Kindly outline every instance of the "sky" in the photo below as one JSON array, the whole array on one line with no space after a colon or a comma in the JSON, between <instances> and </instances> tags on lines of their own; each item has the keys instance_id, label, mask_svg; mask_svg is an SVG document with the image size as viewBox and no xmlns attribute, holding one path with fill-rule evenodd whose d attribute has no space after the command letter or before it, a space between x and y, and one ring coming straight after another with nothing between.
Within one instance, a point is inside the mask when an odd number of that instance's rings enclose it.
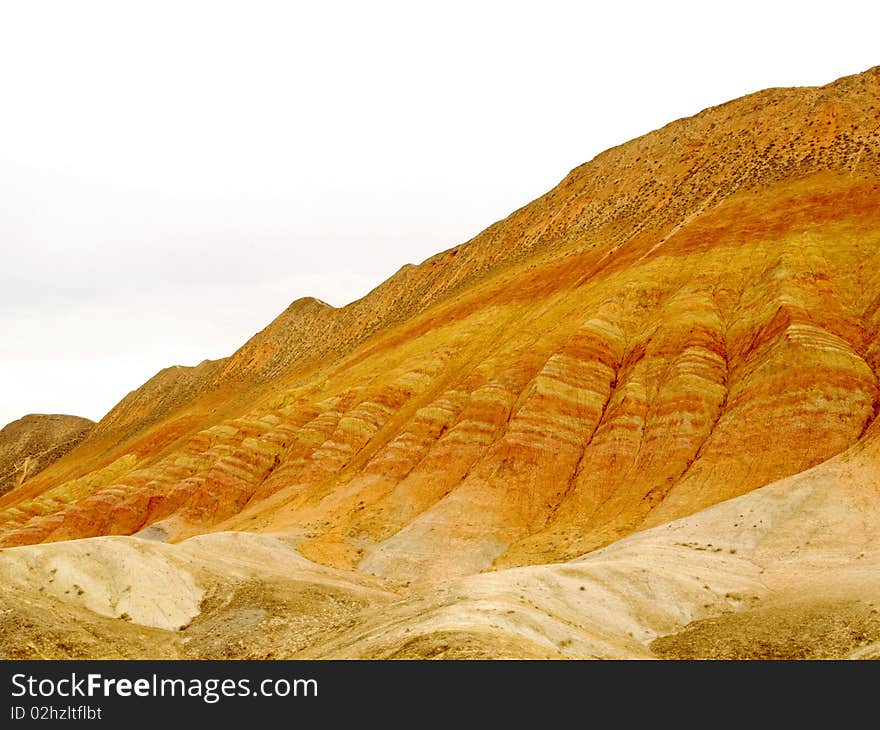
<instances>
[{"instance_id":1,"label":"sky","mask_svg":"<svg viewBox=\"0 0 880 730\"><path fill-rule=\"evenodd\" d=\"M875 2L603 3L539 2L258 2L0 0L0 426L27 413L69 413L97 419L161 368L229 355L297 298L310 295L340 307L366 294L397 269L467 240L555 185L569 170L611 147L702 109L770 86L818 85L880 64L880 6Z\"/></svg>"}]
</instances>

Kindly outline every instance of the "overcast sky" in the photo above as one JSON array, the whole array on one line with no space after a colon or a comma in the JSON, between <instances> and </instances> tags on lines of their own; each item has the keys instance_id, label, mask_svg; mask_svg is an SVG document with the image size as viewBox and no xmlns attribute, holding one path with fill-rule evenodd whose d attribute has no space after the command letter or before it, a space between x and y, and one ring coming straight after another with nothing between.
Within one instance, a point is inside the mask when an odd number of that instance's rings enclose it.
<instances>
[{"instance_id":1,"label":"overcast sky","mask_svg":"<svg viewBox=\"0 0 880 730\"><path fill-rule=\"evenodd\" d=\"M880 63L878 3L739 3L437 2L172 2L0 1L0 425L31 412L64 412L98 419L126 394L168 364L189 364L229 354L298 297L312 295L339 307L363 295L405 263L415 263L463 241L554 186L570 169L617 144L704 108L769 86L821 84Z\"/></svg>"}]
</instances>

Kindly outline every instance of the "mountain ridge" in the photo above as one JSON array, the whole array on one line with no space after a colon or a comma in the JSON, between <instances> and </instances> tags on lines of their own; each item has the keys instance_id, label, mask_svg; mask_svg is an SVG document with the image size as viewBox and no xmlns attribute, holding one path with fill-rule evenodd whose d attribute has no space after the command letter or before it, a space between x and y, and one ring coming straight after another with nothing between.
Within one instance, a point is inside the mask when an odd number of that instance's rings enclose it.
<instances>
[{"instance_id":1,"label":"mountain ridge","mask_svg":"<svg viewBox=\"0 0 880 730\"><path fill-rule=\"evenodd\" d=\"M759 658L880 658L880 490L880 66L825 86L766 90L705 110L608 150L574 169L552 190L460 245L401 269L362 298L338 310L312 298L298 299L226 359L166 369L124 398L66 455L0 498L0 655L9 658Z\"/></svg>"},{"instance_id":2,"label":"mountain ridge","mask_svg":"<svg viewBox=\"0 0 880 730\"><path fill-rule=\"evenodd\" d=\"M433 569L417 557L425 545L445 545L463 571L548 559L600 547L656 520L671 519L744 490L719 486L718 471L753 488L832 456L859 439L876 407L876 313L858 290L877 286L863 260L851 275L849 265L870 257L876 226L880 77L880 66L822 87L767 90L705 110L601 153L573 170L552 190L460 245L402 269L361 299L337 310L309 298L297 301L229 358L188 371L171 371L102 419L92 437L22 494L0 498L0 539L4 545L140 529L161 523L172 540L221 527L302 530L305 554L321 563L390 572L453 569L435 556ZM795 418L775 416L791 443L755 458L766 465L739 475L729 452L736 443L755 455L760 433L740 437L740 415L758 408L775 368L786 373L778 385L792 397L841 404L804 411L805 433L826 433L822 444L797 445ZM67 504L64 484L104 471L89 495ZM821 389L789 379L803 360L821 376ZM633 472L646 483L631 493L620 487Z\"/></svg>"}]
</instances>

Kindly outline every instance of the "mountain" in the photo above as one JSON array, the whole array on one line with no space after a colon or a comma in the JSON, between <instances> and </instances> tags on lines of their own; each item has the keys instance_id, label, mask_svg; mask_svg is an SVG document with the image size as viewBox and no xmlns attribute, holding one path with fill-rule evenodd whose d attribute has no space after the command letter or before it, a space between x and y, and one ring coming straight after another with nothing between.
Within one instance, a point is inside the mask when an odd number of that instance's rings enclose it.
<instances>
[{"instance_id":1,"label":"mountain","mask_svg":"<svg viewBox=\"0 0 880 730\"><path fill-rule=\"evenodd\" d=\"M75 450L0 500L0 573L13 591L3 601L20 621L0 646L32 646L29 656L54 652L38 637L60 631L76 652L113 655L226 656L728 656L876 656L878 551L877 430L880 315L880 67L819 87L765 90L676 122L608 151L572 171L557 187L461 245L401 270L362 299L340 309L302 298L227 359L163 371L116 406ZM121 601L119 577L132 563L142 566Z\"/></svg>"},{"instance_id":2,"label":"mountain","mask_svg":"<svg viewBox=\"0 0 880 730\"><path fill-rule=\"evenodd\" d=\"M0 429L0 495L22 484L25 480L34 476L62 457L82 440L94 426L94 422L80 417L65 415L30 414Z\"/></svg>"}]
</instances>

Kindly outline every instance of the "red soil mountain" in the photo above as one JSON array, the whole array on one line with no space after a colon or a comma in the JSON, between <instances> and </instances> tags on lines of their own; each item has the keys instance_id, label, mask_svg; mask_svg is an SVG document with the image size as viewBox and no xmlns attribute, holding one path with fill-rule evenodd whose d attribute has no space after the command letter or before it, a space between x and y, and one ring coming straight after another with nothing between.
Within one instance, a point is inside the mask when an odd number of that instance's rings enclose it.
<instances>
[{"instance_id":1,"label":"red soil mountain","mask_svg":"<svg viewBox=\"0 0 880 730\"><path fill-rule=\"evenodd\" d=\"M143 534L173 541L222 529L287 535L304 556L323 564L406 581L433 580L491 569L571 559L651 526L664 524L806 470L876 436L880 334L880 67L820 88L771 89L713 108L610 150L572 171L556 188L463 244L398 272L366 297L339 310L312 299L299 300L228 359L165 370L116 406L72 453L0 499L0 544L6 547L95 536Z\"/></svg>"}]
</instances>

